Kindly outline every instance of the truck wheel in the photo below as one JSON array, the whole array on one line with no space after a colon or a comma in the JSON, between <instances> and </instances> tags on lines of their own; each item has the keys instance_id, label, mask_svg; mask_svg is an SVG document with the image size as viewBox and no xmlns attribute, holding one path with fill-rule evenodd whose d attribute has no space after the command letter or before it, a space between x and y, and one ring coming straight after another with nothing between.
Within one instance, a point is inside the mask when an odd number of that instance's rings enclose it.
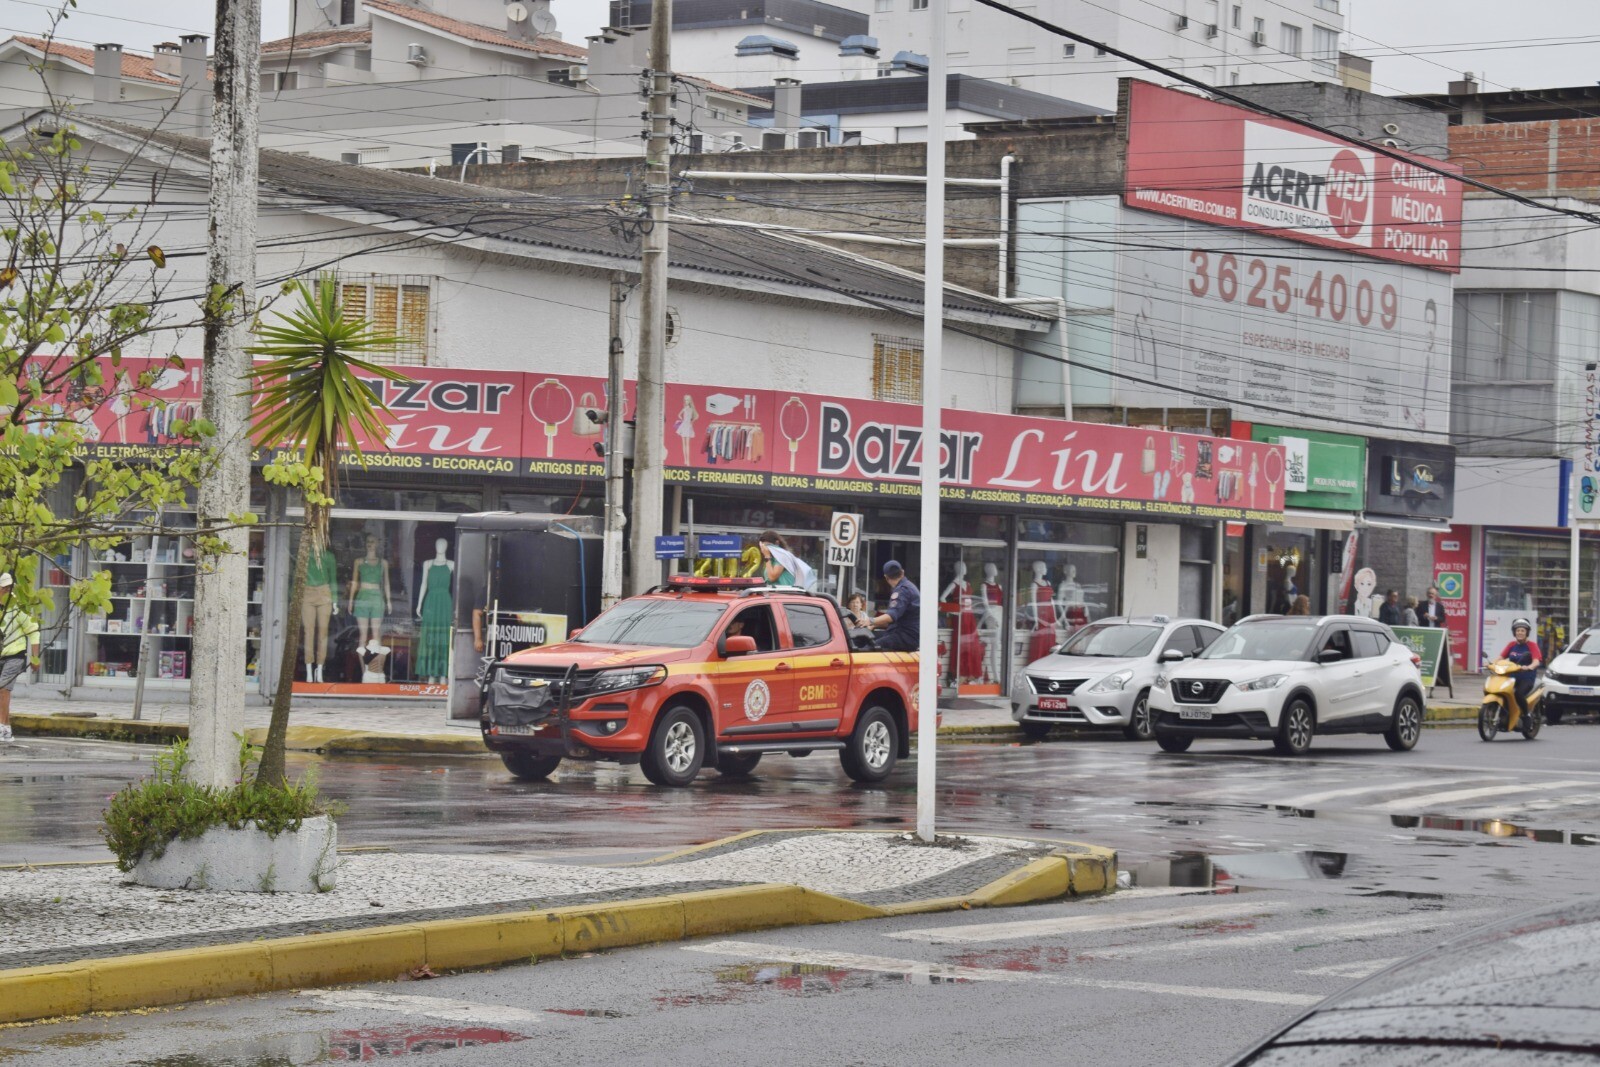
<instances>
[{"instance_id":1,"label":"truck wheel","mask_svg":"<svg viewBox=\"0 0 1600 1067\"><path fill-rule=\"evenodd\" d=\"M646 749L641 756L640 766L648 780L657 785L678 788L688 786L697 775L703 763L705 754L704 730L699 718L690 708L680 704L668 707L656 722Z\"/></svg>"},{"instance_id":2,"label":"truck wheel","mask_svg":"<svg viewBox=\"0 0 1600 1067\"><path fill-rule=\"evenodd\" d=\"M1565 712L1563 708L1553 699L1547 697L1540 701L1540 707L1544 714L1545 721L1551 725L1559 725Z\"/></svg>"},{"instance_id":3,"label":"truck wheel","mask_svg":"<svg viewBox=\"0 0 1600 1067\"><path fill-rule=\"evenodd\" d=\"M507 751L499 754L508 771L519 780L535 781L547 779L549 775L555 771L563 757L516 751Z\"/></svg>"},{"instance_id":4,"label":"truck wheel","mask_svg":"<svg viewBox=\"0 0 1600 1067\"><path fill-rule=\"evenodd\" d=\"M845 749L840 752L841 763L847 775L857 782L872 783L881 781L891 773L896 763L899 743L898 732L894 717L882 706L871 706L863 710Z\"/></svg>"},{"instance_id":5,"label":"truck wheel","mask_svg":"<svg viewBox=\"0 0 1600 1067\"><path fill-rule=\"evenodd\" d=\"M743 754L723 754L718 756L716 767L717 771L724 777L747 777L754 771L762 757L762 752Z\"/></svg>"},{"instance_id":6,"label":"truck wheel","mask_svg":"<svg viewBox=\"0 0 1600 1067\"><path fill-rule=\"evenodd\" d=\"M1053 724L1049 722L1030 720L1023 720L1020 724L1023 733L1029 740L1041 741L1047 738L1052 728Z\"/></svg>"}]
</instances>

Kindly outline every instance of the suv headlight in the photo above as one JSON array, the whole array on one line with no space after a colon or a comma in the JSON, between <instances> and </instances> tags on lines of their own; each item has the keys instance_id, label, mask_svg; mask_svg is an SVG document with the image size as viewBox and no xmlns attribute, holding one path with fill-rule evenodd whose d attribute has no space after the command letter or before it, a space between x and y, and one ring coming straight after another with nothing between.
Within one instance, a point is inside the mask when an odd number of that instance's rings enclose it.
<instances>
[{"instance_id":1,"label":"suv headlight","mask_svg":"<svg viewBox=\"0 0 1600 1067\"><path fill-rule=\"evenodd\" d=\"M588 686L586 695L594 695L638 688L657 683L665 678L667 672L662 665L607 669L597 673Z\"/></svg>"},{"instance_id":2,"label":"suv headlight","mask_svg":"<svg viewBox=\"0 0 1600 1067\"><path fill-rule=\"evenodd\" d=\"M1237 688L1242 691L1258 691L1275 689L1282 685L1287 679L1287 674L1272 674L1247 682L1235 682Z\"/></svg>"},{"instance_id":3,"label":"suv headlight","mask_svg":"<svg viewBox=\"0 0 1600 1067\"><path fill-rule=\"evenodd\" d=\"M1552 669L1547 669L1546 674L1546 680L1565 683L1567 680L1563 675Z\"/></svg>"},{"instance_id":4,"label":"suv headlight","mask_svg":"<svg viewBox=\"0 0 1600 1067\"><path fill-rule=\"evenodd\" d=\"M1124 669L1106 676L1097 682L1086 691L1091 694L1102 694L1122 691L1132 679L1134 672L1130 669Z\"/></svg>"}]
</instances>

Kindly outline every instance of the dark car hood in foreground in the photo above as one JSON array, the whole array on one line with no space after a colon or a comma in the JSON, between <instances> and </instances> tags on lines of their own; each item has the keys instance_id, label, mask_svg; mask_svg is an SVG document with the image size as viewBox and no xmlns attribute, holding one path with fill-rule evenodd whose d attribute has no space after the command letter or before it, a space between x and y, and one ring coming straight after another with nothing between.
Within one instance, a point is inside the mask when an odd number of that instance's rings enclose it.
<instances>
[{"instance_id":1,"label":"dark car hood in foreground","mask_svg":"<svg viewBox=\"0 0 1600 1067\"><path fill-rule=\"evenodd\" d=\"M1442 944L1329 998L1278 1034L1234 1062L1259 1067L1306 1067L1426 1065L1600 1064L1600 901L1590 901L1522 914Z\"/></svg>"}]
</instances>

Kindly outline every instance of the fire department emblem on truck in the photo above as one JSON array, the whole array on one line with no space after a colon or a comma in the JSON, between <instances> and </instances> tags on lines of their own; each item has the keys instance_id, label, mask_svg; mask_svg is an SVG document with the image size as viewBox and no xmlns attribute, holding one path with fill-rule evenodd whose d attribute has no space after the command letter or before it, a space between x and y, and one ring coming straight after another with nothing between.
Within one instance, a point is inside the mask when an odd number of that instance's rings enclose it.
<instances>
[{"instance_id":1,"label":"fire department emblem on truck","mask_svg":"<svg viewBox=\"0 0 1600 1067\"><path fill-rule=\"evenodd\" d=\"M770 707L770 691L764 680L758 678L748 683L744 696L744 713L751 722L758 722L766 715Z\"/></svg>"}]
</instances>

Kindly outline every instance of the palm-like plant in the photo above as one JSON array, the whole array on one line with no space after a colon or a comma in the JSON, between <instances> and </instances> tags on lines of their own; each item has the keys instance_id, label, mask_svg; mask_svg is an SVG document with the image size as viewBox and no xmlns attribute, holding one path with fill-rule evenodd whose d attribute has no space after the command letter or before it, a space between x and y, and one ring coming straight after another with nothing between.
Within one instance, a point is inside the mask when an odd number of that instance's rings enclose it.
<instances>
[{"instance_id":1,"label":"palm-like plant","mask_svg":"<svg viewBox=\"0 0 1600 1067\"><path fill-rule=\"evenodd\" d=\"M348 451L357 463L364 462L359 440L383 441L386 429L379 415L388 413L385 404L361 381L361 377L407 382L407 376L372 362L370 358L393 349L401 339L377 333L368 319L345 317L337 282L329 277L313 289L300 282L291 283L286 295L298 298L298 304L258 331L259 342L248 351L264 361L253 366L256 445L298 455L298 462L276 464L268 469L268 479L300 488L304 501L304 524L294 562L287 619L301 618L309 556L326 543L329 511L338 488L340 451ZM268 732L256 778L257 785L277 786L285 780L285 751L293 673L300 650L300 628L290 625L287 630Z\"/></svg>"}]
</instances>

